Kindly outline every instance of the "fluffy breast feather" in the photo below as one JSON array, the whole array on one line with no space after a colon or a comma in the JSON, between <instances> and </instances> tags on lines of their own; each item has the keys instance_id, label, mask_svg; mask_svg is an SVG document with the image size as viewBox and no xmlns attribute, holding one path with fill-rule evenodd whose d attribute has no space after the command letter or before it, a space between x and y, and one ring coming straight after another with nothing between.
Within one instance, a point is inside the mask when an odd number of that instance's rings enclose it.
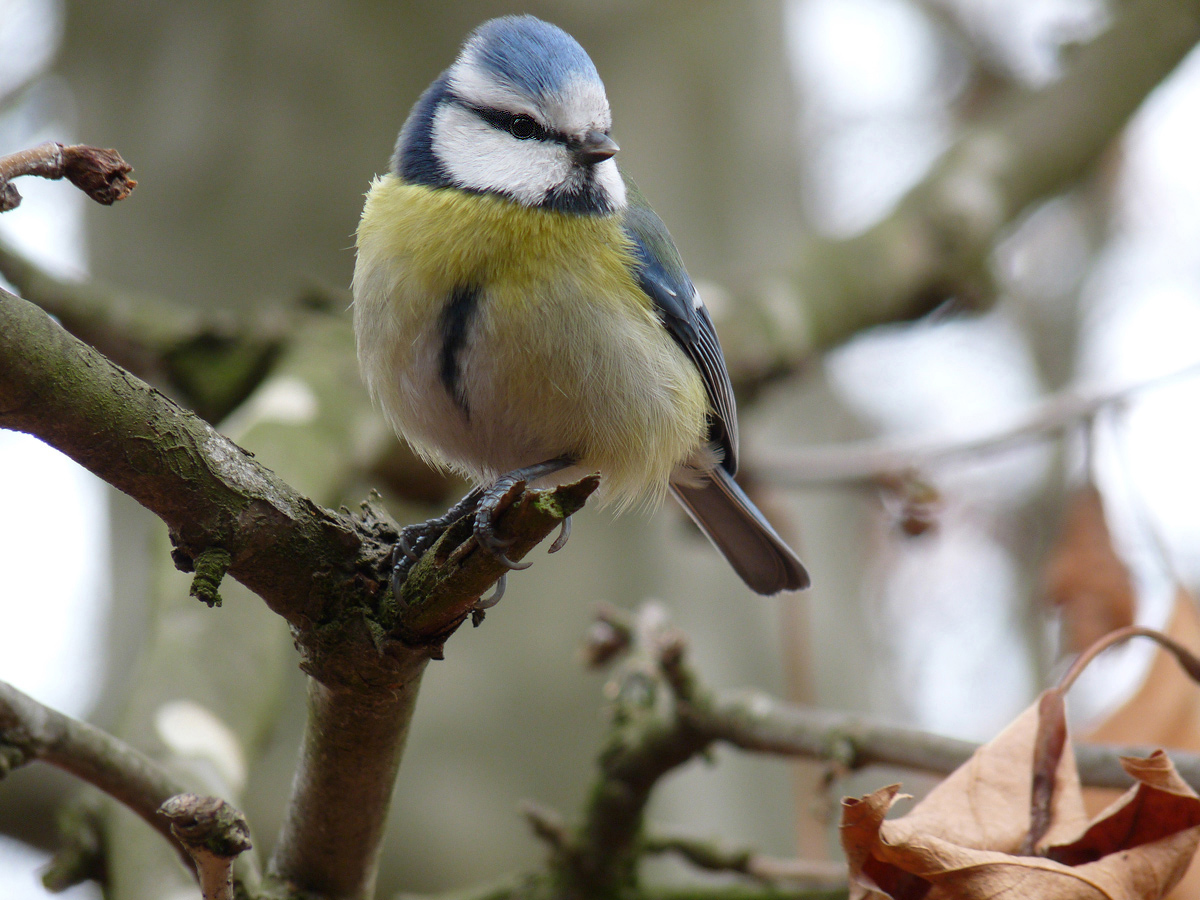
<instances>
[{"instance_id":1,"label":"fluffy breast feather","mask_svg":"<svg viewBox=\"0 0 1200 900\"><path fill-rule=\"evenodd\" d=\"M698 371L656 318L650 300L634 282L632 249L616 217L574 215L525 207L497 197L406 184L392 174L373 182L360 226L354 283L356 336L367 384L400 434L427 458L485 483L503 472L565 454L579 460L578 470L602 472L606 498L624 504L640 498L660 498L673 472L703 458L708 403ZM464 406L456 402L438 378L442 311L455 290L476 289L479 299L460 355Z\"/></svg>"}]
</instances>

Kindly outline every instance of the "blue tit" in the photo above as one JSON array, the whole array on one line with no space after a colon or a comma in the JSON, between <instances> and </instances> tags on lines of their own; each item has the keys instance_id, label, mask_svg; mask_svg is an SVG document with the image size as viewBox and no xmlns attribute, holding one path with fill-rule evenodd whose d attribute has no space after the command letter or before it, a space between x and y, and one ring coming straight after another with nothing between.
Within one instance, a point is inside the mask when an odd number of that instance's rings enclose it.
<instances>
[{"instance_id":1,"label":"blue tit","mask_svg":"<svg viewBox=\"0 0 1200 900\"><path fill-rule=\"evenodd\" d=\"M763 594L802 588L810 581L802 563L736 484L738 429L733 392L714 325L662 221L616 166L610 109L601 79L585 50L563 30L529 15L488 20L467 38L456 60L420 97L402 127L388 173L373 180L358 229L353 308L359 360L367 385L395 429L425 460L470 477L479 487L436 525L473 510L478 540L507 562L491 524L502 491L521 481L543 486L599 471L602 498L619 506L660 500L669 489L751 589Z\"/></svg>"}]
</instances>

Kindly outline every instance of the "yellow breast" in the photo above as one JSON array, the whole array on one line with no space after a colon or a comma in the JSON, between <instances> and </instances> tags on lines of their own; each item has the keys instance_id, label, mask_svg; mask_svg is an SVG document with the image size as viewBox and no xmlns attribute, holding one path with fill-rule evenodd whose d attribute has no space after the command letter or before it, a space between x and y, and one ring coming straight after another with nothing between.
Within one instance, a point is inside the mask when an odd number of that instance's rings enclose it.
<instances>
[{"instance_id":1,"label":"yellow breast","mask_svg":"<svg viewBox=\"0 0 1200 900\"><path fill-rule=\"evenodd\" d=\"M354 290L359 355L369 386L400 433L426 457L485 482L510 469L562 455L575 457L581 468L602 472L607 498L626 502L644 496L660 496L674 470L695 457L703 445L708 405L700 374L655 316L651 302L634 281L632 247L616 216L584 216L527 208L498 197L406 184L391 174L373 183L360 224ZM478 292L460 357L464 402L456 404L439 379L438 366L445 339L443 313L451 294L466 287Z\"/></svg>"},{"instance_id":2,"label":"yellow breast","mask_svg":"<svg viewBox=\"0 0 1200 900\"><path fill-rule=\"evenodd\" d=\"M631 280L632 246L615 216L584 216L526 207L496 196L407 184L391 174L377 179L369 192L358 234L359 246L371 244L385 254L401 260L430 279L432 293L449 291L464 284L502 283L525 288L567 270L578 280L601 288L592 299L594 303L607 297L649 308L649 301Z\"/></svg>"}]
</instances>

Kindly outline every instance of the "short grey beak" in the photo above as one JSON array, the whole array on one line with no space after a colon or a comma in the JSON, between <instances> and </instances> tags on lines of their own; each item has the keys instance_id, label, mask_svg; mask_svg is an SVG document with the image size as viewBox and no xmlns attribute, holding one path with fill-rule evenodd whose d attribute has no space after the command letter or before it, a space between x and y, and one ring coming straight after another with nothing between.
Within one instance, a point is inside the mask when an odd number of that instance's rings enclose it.
<instances>
[{"instance_id":1,"label":"short grey beak","mask_svg":"<svg viewBox=\"0 0 1200 900\"><path fill-rule=\"evenodd\" d=\"M582 165L593 165L608 159L619 151L619 147L608 135L598 131L593 130L586 133L578 143L571 147L575 161Z\"/></svg>"}]
</instances>

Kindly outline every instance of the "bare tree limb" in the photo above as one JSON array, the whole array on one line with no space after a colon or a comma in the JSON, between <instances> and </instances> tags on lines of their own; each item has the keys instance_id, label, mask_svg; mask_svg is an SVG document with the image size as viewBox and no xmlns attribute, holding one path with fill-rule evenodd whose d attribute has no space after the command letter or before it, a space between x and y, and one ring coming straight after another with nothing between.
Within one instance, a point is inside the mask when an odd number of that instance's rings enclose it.
<instances>
[{"instance_id":1,"label":"bare tree limb","mask_svg":"<svg viewBox=\"0 0 1200 900\"><path fill-rule=\"evenodd\" d=\"M1038 441L1056 438L1065 431L1082 425L1106 408L1122 405L1137 394L1200 374L1200 362L1174 372L1156 376L1115 389L1087 392L1069 390L1048 397L1027 411L1014 422L988 434L957 442L930 442L890 446L871 441L820 447L804 447L785 450L755 450L746 465L760 480L791 487L840 486L889 482L898 476L939 464L975 459Z\"/></svg>"},{"instance_id":2,"label":"bare tree limb","mask_svg":"<svg viewBox=\"0 0 1200 900\"><path fill-rule=\"evenodd\" d=\"M166 387L206 419L218 422L240 404L269 371L287 339L298 332L304 316L294 307L276 307L247 316L227 311L211 311L178 304L160 297L120 289L92 280L81 282L54 276L0 241L0 274L25 298L55 316L67 330L134 374Z\"/></svg>"},{"instance_id":3,"label":"bare tree limb","mask_svg":"<svg viewBox=\"0 0 1200 900\"><path fill-rule=\"evenodd\" d=\"M874 721L856 715L787 704L760 692L710 692L699 686L694 675L682 661L668 670L668 680L675 693L678 713L696 732L748 751L791 757L826 759L845 769L859 769L877 764L947 775L967 761L978 747L977 743ZM1132 782L1119 763L1122 756L1148 756L1154 747L1117 747L1083 744L1074 746L1081 783L1090 787L1127 788ZM1194 786L1200 786L1200 754L1171 751L1171 758L1182 778Z\"/></svg>"},{"instance_id":4,"label":"bare tree limb","mask_svg":"<svg viewBox=\"0 0 1200 900\"><path fill-rule=\"evenodd\" d=\"M645 887L621 896L631 900L846 900L848 893L846 888L824 889L740 883L730 884L690 884L685 886L657 887ZM507 878L488 884L436 895L398 894L392 900L561 900L564 896L557 886L542 879L532 879L518 876Z\"/></svg>"},{"instance_id":5,"label":"bare tree limb","mask_svg":"<svg viewBox=\"0 0 1200 900\"><path fill-rule=\"evenodd\" d=\"M640 900L846 900L849 892L844 888L831 889L809 888L783 888L773 885L767 886L740 884L724 885L702 885L679 887L648 887L639 892Z\"/></svg>"},{"instance_id":6,"label":"bare tree limb","mask_svg":"<svg viewBox=\"0 0 1200 900\"><path fill-rule=\"evenodd\" d=\"M176 565L189 572L200 554L217 547L230 555L229 573L261 596L271 608L292 624L304 653L302 665L325 683L355 686L393 684L396 673L405 672L410 653L425 654L444 640L448 628L469 616L470 605L505 569L489 554L475 552L474 538L452 527L413 570L401 606L389 601L387 587L396 529L384 513L367 504L359 517L323 509L299 493L213 428L71 336L32 304L0 291L0 426L36 434L145 506L166 522L174 541ZM581 505L597 484L594 478L553 491L527 491L505 511L499 529L516 538L513 558L520 558ZM371 650L353 660L346 643Z\"/></svg>"},{"instance_id":7,"label":"bare tree limb","mask_svg":"<svg viewBox=\"0 0 1200 900\"><path fill-rule=\"evenodd\" d=\"M390 797L405 742L426 660L421 660L403 686L385 696L373 696L370 703L354 693L332 689L314 680L309 682L308 716L290 801L282 830L268 869L267 878L323 896L365 898L373 897L378 855Z\"/></svg>"},{"instance_id":8,"label":"bare tree limb","mask_svg":"<svg viewBox=\"0 0 1200 900\"><path fill-rule=\"evenodd\" d=\"M243 815L224 800L192 794L179 794L162 803L160 814L168 820L171 833L184 847L194 862L201 888L203 900L234 900L234 860L242 853L251 848L248 826Z\"/></svg>"},{"instance_id":9,"label":"bare tree limb","mask_svg":"<svg viewBox=\"0 0 1200 900\"><path fill-rule=\"evenodd\" d=\"M684 635L668 625L658 605L648 604L632 618L610 609L600 614L630 653L615 677L614 731L601 758L601 773L584 814L584 821L560 856L559 866L591 863L589 874L625 872L633 865L645 798L657 780L692 756L704 753L714 742L722 741L747 751L827 760L848 771L873 765L888 765L947 775L969 759L979 744L865 719L854 715L787 704L760 692L711 691L704 686L688 662ZM1086 786L1126 788L1131 782L1119 763L1122 756L1147 756L1152 748L1080 745L1075 748L1080 779ZM1192 785L1200 785L1200 754L1171 752L1179 774Z\"/></svg>"},{"instance_id":10,"label":"bare tree limb","mask_svg":"<svg viewBox=\"0 0 1200 900\"><path fill-rule=\"evenodd\" d=\"M49 708L4 682L0 682L0 747L19 752L21 763L36 759L48 763L69 773L120 801L168 839L188 859L174 838L167 823L158 814L159 807L171 797L184 792L184 788L150 758L100 729Z\"/></svg>"},{"instance_id":11,"label":"bare tree limb","mask_svg":"<svg viewBox=\"0 0 1200 900\"><path fill-rule=\"evenodd\" d=\"M611 729L599 758L599 771L589 794L582 821L564 845L554 849L551 856L552 879L570 896L605 898L635 889L644 815L652 790L667 773L703 752L714 741L663 704L666 692L659 659L683 636L665 626L665 613L657 604L648 604L628 622L617 610L605 610L601 618L610 628L625 635L620 643L628 652L606 692L612 698Z\"/></svg>"}]
</instances>

